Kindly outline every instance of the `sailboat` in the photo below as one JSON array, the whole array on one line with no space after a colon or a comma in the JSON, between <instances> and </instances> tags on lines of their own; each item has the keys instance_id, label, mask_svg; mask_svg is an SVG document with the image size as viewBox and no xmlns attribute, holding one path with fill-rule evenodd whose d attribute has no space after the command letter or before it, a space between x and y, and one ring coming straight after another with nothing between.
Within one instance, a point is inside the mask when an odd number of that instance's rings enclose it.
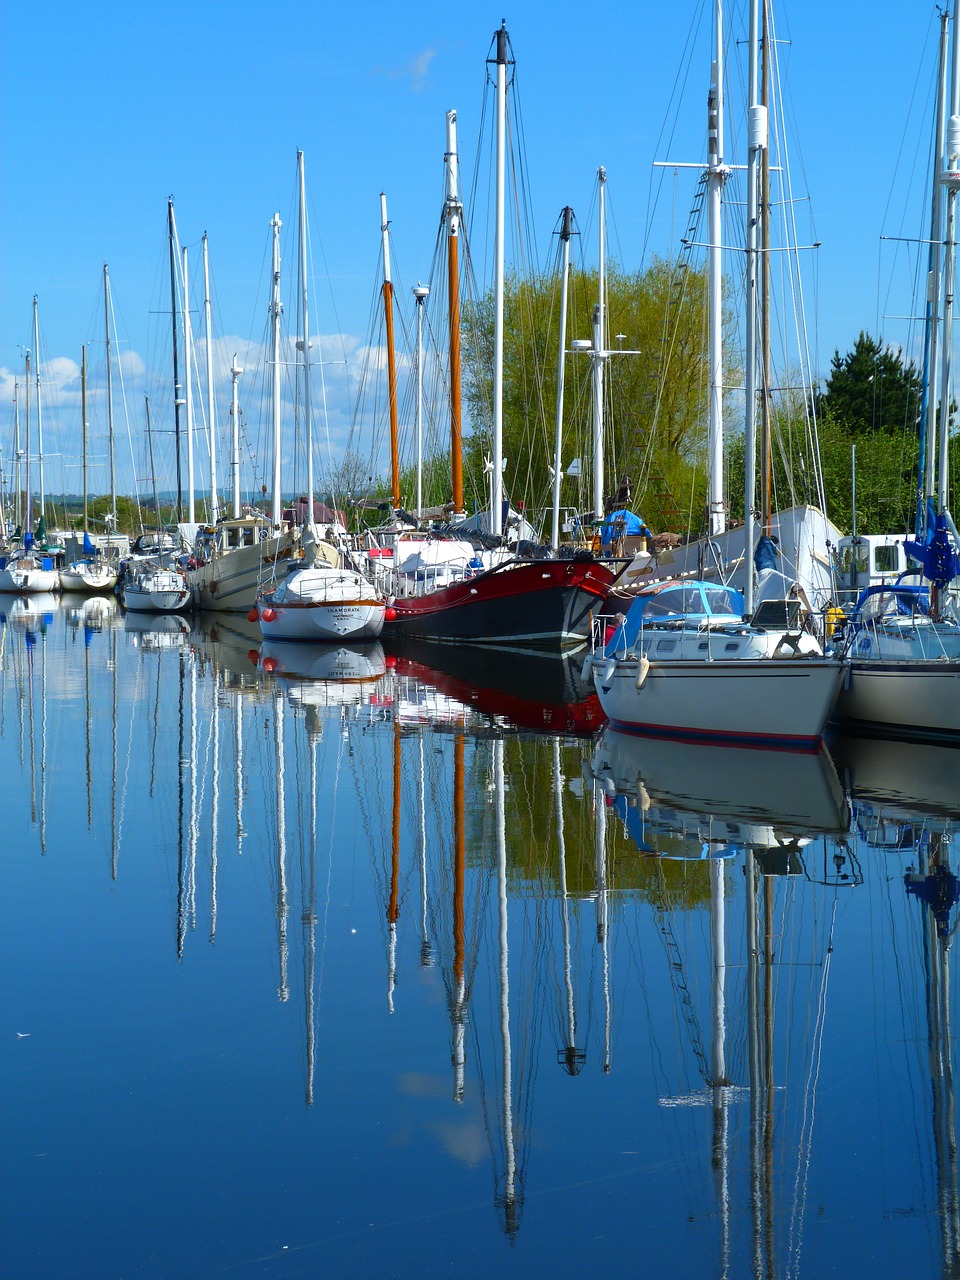
<instances>
[{"instance_id":1,"label":"sailboat","mask_svg":"<svg viewBox=\"0 0 960 1280\"><path fill-rule=\"evenodd\" d=\"M451 527L452 542L424 539L412 543L397 540L394 568L388 579L391 596L385 634L475 644L516 644L546 648L580 646L589 634L591 612L598 609L614 580L614 573L587 553L572 559L525 560L505 549L502 430L503 397L506 122L507 66L512 62L508 32L504 24L494 35L496 79L496 164L495 313L493 398L494 428L488 530L498 545L491 551L477 552L465 519L461 454L459 252L463 208L459 198L455 111L447 113L446 190L443 213L447 245L453 487ZM400 503L398 465L394 463L394 506ZM391 386L391 403L395 405L396 391Z\"/></svg>"},{"instance_id":2,"label":"sailboat","mask_svg":"<svg viewBox=\"0 0 960 1280\"><path fill-rule=\"evenodd\" d=\"M953 4L952 66L949 115L946 125L948 14L941 13L940 56L940 88L937 107L933 209L934 238L939 239L945 201L944 261L941 275L934 260L930 282L936 299L928 311L927 348L937 336L941 338L942 374L939 413L925 416L938 424L939 471L935 514L932 491L918 503L917 539L904 542L905 551L921 568L886 584L869 586L860 596L849 628L850 678L838 698L835 717L842 725L873 725L895 733L934 737L960 735L960 610L951 586L960 574L960 537L949 508L947 463L951 414L951 357L956 264L956 204L960 177L960 3ZM930 362L925 360L923 404L933 405L935 397ZM935 331L942 301L941 334ZM921 476L920 493L930 484Z\"/></svg>"},{"instance_id":3,"label":"sailboat","mask_svg":"<svg viewBox=\"0 0 960 1280\"><path fill-rule=\"evenodd\" d=\"M0 592L27 593L42 593L55 591L59 585L59 574L46 548L45 497L43 479L43 446L40 392L41 388L39 341L38 300L36 294L33 299L33 330L34 338L37 439L37 451L39 466L40 516L34 533L31 479L30 352L26 356L26 501L25 526L20 545L8 556L0 556Z\"/></svg>"},{"instance_id":4,"label":"sailboat","mask_svg":"<svg viewBox=\"0 0 960 1280\"><path fill-rule=\"evenodd\" d=\"M87 496L87 380L86 347L82 351L81 374L82 453L83 481L83 539L81 556L64 566L61 572L61 586L64 591L96 592L113 590L118 580L115 566L107 562L94 546L89 536ZM105 338L111 505L108 519L110 534L115 534L117 521L113 426L109 272L106 262L103 268Z\"/></svg>"},{"instance_id":5,"label":"sailboat","mask_svg":"<svg viewBox=\"0 0 960 1280\"><path fill-rule=\"evenodd\" d=\"M255 609L265 639L309 642L326 641L349 642L375 639L384 627L385 601L368 579L352 568L341 564L338 552L328 543L317 539L314 523L313 442L310 384L310 347L307 278L306 211L303 152L298 150L299 212L302 338L305 413L306 423L307 477L306 531L303 541L304 559L289 562L286 577L270 591L258 593Z\"/></svg>"},{"instance_id":6,"label":"sailboat","mask_svg":"<svg viewBox=\"0 0 960 1280\"><path fill-rule=\"evenodd\" d=\"M234 393L234 501L232 515L219 518L216 472L216 410L213 387L210 282L207 237L203 237L203 257L207 406L211 470L212 524L198 524L196 517L193 452L192 344L188 290L187 248L177 254L178 240L172 200L168 201L168 230L170 248L178 492L178 514L181 538L191 547L191 564L186 570L186 583L199 610L249 612L263 581L272 577L278 563L295 553L298 534L283 512L280 485L280 408L281 404L280 289L280 215L271 220L273 234L272 291L270 310L272 333L271 378L273 471L270 515L243 507L240 500L236 397ZM180 444L180 404L185 407L188 474L186 521L182 519ZM182 313L186 372L181 389L177 347L177 311ZM233 360L234 392L240 371ZM182 307L178 293L178 280L182 285Z\"/></svg>"},{"instance_id":7,"label":"sailboat","mask_svg":"<svg viewBox=\"0 0 960 1280\"><path fill-rule=\"evenodd\" d=\"M836 700L844 669L838 657L824 657L804 618L802 592L773 567L764 569L755 604L753 571L756 383L757 353L756 308L760 176L766 151L766 114L758 93L759 25L755 3L750 7L750 135L747 226L746 485L743 555L747 568L744 594L724 585L690 580L670 581L646 589L599 639L588 661L604 711L615 727L652 734L806 749L816 746ZM715 58L708 104L708 164L706 174L710 220L710 330L711 340L710 455L711 533L722 533L725 525L722 497L722 399L721 300L722 189L729 170L724 158L723 115L722 9L715 4Z\"/></svg>"}]
</instances>

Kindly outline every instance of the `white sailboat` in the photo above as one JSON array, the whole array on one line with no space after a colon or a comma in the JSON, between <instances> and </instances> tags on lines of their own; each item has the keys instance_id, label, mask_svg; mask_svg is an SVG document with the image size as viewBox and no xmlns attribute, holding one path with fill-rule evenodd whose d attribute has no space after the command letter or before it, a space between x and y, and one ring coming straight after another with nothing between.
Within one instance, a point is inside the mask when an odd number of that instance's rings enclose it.
<instances>
[{"instance_id":1,"label":"white sailboat","mask_svg":"<svg viewBox=\"0 0 960 1280\"><path fill-rule=\"evenodd\" d=\"M51 555L47 553L45 546L42 421L40 395L41 388L39 342L38 300L35 294L33 301L34 354L36 359L35 381L37 433L37 454L39 465L40 516L35 534L33 530L31 476L30 354L26 355L26 500L25 529L22 540L9 556L0 556L0 592L25 593L42 593L55 591L59 586L59 575Z\"/></svg>"},{"instance_id":2,"label":"white sailboat","mask_svg":"<svg viewBox=\"0 0 960 1280\"><path fill-rule=\"evenodd\" d=\"M310 385L310 349L307 277L306 212L303 152L298 153L302 342L306 428L307 472L307 498L305 551L312 551L312 561L294 561L289 564L287 576L273 590L258 594L255 610L265 639L313 642L329 640L341 642L375 639L382 631L385 615L385 599L361 573L340 564L340 556L330 543L318 541L314 524L313 443Z\"/></svg>"},{"instance_id":3,"label":"white sailboat","mask_svg":"<svg viewBox=\"0 0 960 1280\"><path fill-rule=\"evenodd\" d=\"M933 416L938 423L938 454L937 515L931 520L933 498L925 477L920 477L930 496L923 502L926 530L904 544L907 553L922 566L922 574L905 575L888 584L869 586L860 596L850 629L850 678L838 698L835 717L843 725L868 725L901 734L935 737L960 735L960 610L951 587L960 573L960 537L949 509L947 456L951 415L951 353L956 264L956 205L960 176L960 3L954 0L949 113L946 125L948 14L941 14L940 58L941 80L937 112L933 226L942 227L944 200L946 224L942 277L933 262L930 278L934 300L928 311L929 344L939 338L942 357L939 413ZM929 361L925 368L925 403L932 402L936 391ZM942 301L941 333L936 331Z\"/></svg>"},{"instance_id":4,"label":"white sailboat","mask_svg":"<svg viewBox=\"0 0 960 1280\"><path fill-rule=\"evenodd\" d=\"M116 568L97 551L89 537L87 510L87 381L86 346L82 351L81 375L82 450L84 514L82 555L66 564L61 570L60 577L61 588L65 591L78 592L100 592L113 590L117 581ZM111 502L109 525L111 533L115 531L117 522L113 435L111 343L110 331L109 274L106 262L103 268L104 294L105 341L107 376L107 393Z\"/></svg>"},{"instance_id":5,"label":"white sailboat","mask_svg":"<svg viewBox=\"0 0 960 1280\"><path fill-rule=\"evenodd\" d=\"M203 241L204 308L207 357L206 377L212 523L200 525L196 522L193 449L192 339L190 331L186 249L182 251L181 277L183 286L182 309L186 367L185 394L188 477L187 521L181 525L181 536L192 550L191 563L184 573L194 603L201 611L248 612L253 606L262 583L273 576L279 563L293 554L297 544L297 532L284 517L280 489L280 383L282 368L280 349L280 217L276 214L271 223L273 233L272 294L270 311L274 346L271 359L273 478L271 515L240 506L239 453L236 393L236 379L242 371L233 363L234 511L220 519L217 489L217 439L213 383L209 265L206 236ZM176 226L170 201L171 268L175 260ZM176 299L176 273L172 270L172 288ZM174 354L174 379L178 378L175 347Z\"/></svg>"},{"instance_id":6,"label":"white sailboat","mask_svg":"<svg viewBox=\"0 0 960 1280\"><path fill-rule=\"evenodd\" d=\"M615 727L651 734L798 748L815 747L834 705L844 670L839 658L825 657L805 628L802 593L776 570L765 571L760 592L765 597L755 609L753 576L755 432L757 346L756 315L760 163L767 144L765 109L758 100L759 26L756 0L750 8L750 145L748 170L747 271L746 521L742 536L746 570L744 595L726 586L687 580L657 585L639 595L597 652L597 646L588 660L603 710ZM729 171L724 156L723 125L722 3L715 0L715 55L708 106L708 164L706 172L710 218L710 283L711 385L710 408L710 519L712 535L724 533L725 516L722 498L722 356L720 351L722 210L722 188Z\"/></svg>"}]
</instances>

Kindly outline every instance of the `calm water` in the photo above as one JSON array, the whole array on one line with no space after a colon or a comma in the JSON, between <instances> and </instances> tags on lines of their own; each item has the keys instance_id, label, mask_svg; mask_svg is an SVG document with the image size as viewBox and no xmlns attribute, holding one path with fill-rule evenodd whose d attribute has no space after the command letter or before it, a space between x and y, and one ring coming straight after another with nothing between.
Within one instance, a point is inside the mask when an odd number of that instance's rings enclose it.
<instances>
[{"instance_id":1,"label":"calm water","mask_svg":"<svg viewBox=\"0 0 960 1280\"><path fill-rule=\"evenodd\" d=\"M820 757L694 748L588 732L599 723L593 703L571 707L577 667L497 656L472 673L462 655L419 652L267 650L247 623L124 620L111 602L0 601L0 775L2 782L2 1256L8 1277L592 1276L939 1276L956 1273L960 1233L954 1080L956 867L960 826L960 752L842 740Z\"/></svg>"}]
</instances>

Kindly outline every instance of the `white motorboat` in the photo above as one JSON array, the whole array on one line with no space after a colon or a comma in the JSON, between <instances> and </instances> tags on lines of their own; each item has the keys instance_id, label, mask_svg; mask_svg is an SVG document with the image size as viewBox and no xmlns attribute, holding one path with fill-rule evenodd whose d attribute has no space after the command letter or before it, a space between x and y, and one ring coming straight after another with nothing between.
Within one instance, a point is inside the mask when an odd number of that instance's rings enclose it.
<instances>
[{"instance_id":1,"label":"white motorboat","mask_svg":"<svg viewBox=\"0 0 960 1280\"><path fill-rule=\"evenodd\" d=\"M311 566L297 567L274 590L258 598L256 608L264 639L308 642L365 640L378 638L382 630L385 616L385 600L362 575L350 569L319 563Z\"/></svg>"},{"instance_id":2,"label":"white motorboat","mask_svg":"<svg viewBox=\"0 0 960 1280\"><path fill-rule=\"evenodd\" d=\"M176 613L188 609L193 599L183 573L176 569L154 567L144 569L127 577L123 585L124 605L128 611L147 613Z\"/></svg>"}]
</instances>

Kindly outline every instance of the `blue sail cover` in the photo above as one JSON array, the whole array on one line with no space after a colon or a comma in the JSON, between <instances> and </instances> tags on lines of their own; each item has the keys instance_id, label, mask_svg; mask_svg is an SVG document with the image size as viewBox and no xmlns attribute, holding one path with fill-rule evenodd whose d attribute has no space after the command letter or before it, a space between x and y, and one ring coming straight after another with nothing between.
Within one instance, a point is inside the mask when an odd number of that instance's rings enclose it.
<instances>
[{"instance_id":1,"label":"blue sail cover","mask_svg":"<svg viewBox=\"0 0 960 1280\"><path fill-rule=\"evenodd\" d=\"M95 550L87 532L84 532L83 545L83 552L84 556L92 556L95 554Z\"/></svg>"},{"instance_id":2,"label":"blue sail cover","mask_svg":"<svg viewBox=\"0 0 960 1280\"><path fill-rule=\"evenodd\" d=\"M610 513L606 516L600 530L601 538L601 546L609 546L621 533L626 536L632 536L639 535L644 527L644 522L640 516L625 509L621 509ZM622 530L618 526L622 520L623 524Z\"/></svg>"},{"instance_id":3,"label":"blue sail cover","mask_svg":"<svg viewBox=\"0 0 960 1280\"><path fill-rule=\"evenodd\" d=\"M960 574L960 561L951 544L949 533L944 515L940 513L936 518L932 531L928 530L927 536L923 542L905 541L905 553L920 564L924 577L941 588L945 587Z\"/></svg>"}]
</instances>

